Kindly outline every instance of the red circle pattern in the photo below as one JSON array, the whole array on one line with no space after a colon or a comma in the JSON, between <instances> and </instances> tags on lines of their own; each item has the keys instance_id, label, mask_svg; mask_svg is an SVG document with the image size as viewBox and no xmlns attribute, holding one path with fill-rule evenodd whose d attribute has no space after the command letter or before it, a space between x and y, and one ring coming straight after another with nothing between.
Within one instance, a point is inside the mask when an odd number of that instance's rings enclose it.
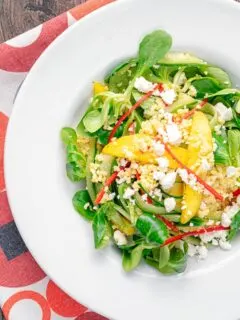
<instances>
[{"instance_id":1,"label":"red circle pattern","mask_svg":"<svg viewBox=\"0 0 240 320\"><path fill-rule=\"evenodd\" d=\"M32 291L20 291L22 292L18 292L10 297L5 303L3 306L3 313L6 318L6 320L10 320L9 316L12 308L17 302L28 299L35 301L41 308L42 312L42 320L50 320L51 318L51 311L47 302L45 298L40 294L36 292Z\"/></svg>"},{"instance_id":2,"label":"red circle pattern","mask_svg":"<svg viewBox=\"0 0 240 320\"><path fill-rule=\"evenodd\" d=\"M67 15L63 14L51 20L44 23L40 34L38 38L34 42L27 46L21 47L14 47L5 43L0 45L0 69L5 70L11 72L28 72L34 63L42 53L56 37L62 33L68 26Z\"/></svg>"},{"instance_id":3,"label":"red circle pattern","mask_svg":"<svg viewBox=\"0 0 240 320\"><path fill-rule=\"evenodd\" d=\"M51 281L50 280L47 286L46 295L49 304L53 311L58 314L62 316L69 317L73 317L78 316L84 313L87 309L86 307L78 303L65 293L55 284Z\"/></svg>"}]
</instances>

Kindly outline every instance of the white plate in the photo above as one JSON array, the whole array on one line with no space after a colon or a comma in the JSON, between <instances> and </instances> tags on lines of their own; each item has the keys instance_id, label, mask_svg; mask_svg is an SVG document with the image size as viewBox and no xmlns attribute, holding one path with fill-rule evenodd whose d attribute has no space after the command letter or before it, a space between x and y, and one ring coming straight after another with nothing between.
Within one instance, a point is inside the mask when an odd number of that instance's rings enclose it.
<instances>
[{"instance_id":1,"label":"white plate","mask_svg":"<svg viewBox=\"0 0 240 320\"><path fill-rule=\"evenodd\" d=\"M226 253L216 249L211 252L207 261L197 263L191 261L185 274L179 276L165 277L151 269L143 266L131 274L125 274L122 270L120 256L112 248L102 251L94 251L91 226L75 213L70 200L76 188L65 177L64 165L65 155L59 137L61 127L75 123L83 112L91 93L92 80L102 79L105 73L118 61L135 54L140 38L148 32L158 28L166 29L173 37L175 49L189 50L225 68L235 76L240 75L239 42L240 18L240 5L231 1L217 0L128 0L109 5L86 17L57 39L42 56L35 65L24 83L18 96L8 129L5 157L5 170L8 194L16 223L27 245L40 265L59 286L78 301L111 318L120 320L163 319L227 320L240 318L239 298L240 294L240 246L236 243L232 251Z\"/></svg>"}]
</instances>

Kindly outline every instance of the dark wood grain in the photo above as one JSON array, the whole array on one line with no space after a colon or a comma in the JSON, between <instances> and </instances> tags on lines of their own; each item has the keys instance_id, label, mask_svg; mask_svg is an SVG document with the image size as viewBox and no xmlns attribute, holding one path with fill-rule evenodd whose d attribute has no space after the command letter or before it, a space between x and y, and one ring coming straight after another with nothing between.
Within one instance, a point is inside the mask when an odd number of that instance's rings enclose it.
<instances>
[{"instance_id":1,"label":"dark wood grain","mask_svg":"<svg viewBox=\"0 0 240 320\"><path fill-rule=\"evenodd\" d=\"M0 43L7 40L32 28L45 21L50 19L71 8L79 4L88 1L86 0L0 0Z\"/></svg>"}]
</instances>

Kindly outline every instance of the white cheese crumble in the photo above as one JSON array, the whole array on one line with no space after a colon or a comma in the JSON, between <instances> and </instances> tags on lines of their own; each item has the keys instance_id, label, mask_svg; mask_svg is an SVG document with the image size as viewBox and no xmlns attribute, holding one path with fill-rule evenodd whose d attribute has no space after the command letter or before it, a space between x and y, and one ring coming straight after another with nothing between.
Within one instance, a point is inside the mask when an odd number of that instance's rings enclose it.
<instances>
[{"instance_id":1,"label":"white cheese crumble","mask_svg":"<svg viewBox=\"0 0 240 320\"><path fill-rule=\"evenodd\" d=\"M176 124L170 124L166 125L166 130L168 138L169 143L175 145L177 145L181 143L181 141L182 137L181 132Z\"/></svg>"},{"instance_id":2,"label":"white cheese crumble","mask_svg":"<svg viewBox=\"0 0 240 320\"><path fill-rule=\"evenodd\" d=\"M116 244L120 246L128 244L127 243L127 239L126 237L121 231L117 230L115 231L113 236L116 243Z\"/></svg>"},{"instance_id":3,"label":"white cheese crumble","mask_svg":"<svg viewBox=\"0 0 240 320\"><path fill-rule=\"evenodd\" d=\"M170 172L168 173L162 178L160 182L163 188L164 189L168 190L169 189L174 185L176 178L177 173L175 172Z\"/></svg>"},{"instance_id":4,"label":"white cheese crumble","mask_svg":"<svg viewBox=\"0 0 240 320\"><path fill-rule=\"evenodd\" d=\"M157 129L158 134L162 137L164 142L168 142L168 136L165 129L161 127Z\"/></svg>"},{"instance_id":5,"label":"white cheese crumble","mask_svg":"<svg viewBox=\"0 0 240 320\"><path fill-rule=\"evenodd\" d=\"M201 166L202 170L207 171L209 171L210 170L212 166L211 165L207 160L208 159L204 158L201 160Z\"/></svg>"},{"instance_id":6,"label":"white cheese crumble","mask_svg":"<svg viewBox=\"0 0 240 320\"><path fill-rule=\"evenodd\" d=\"M183 182L188 183L188 173L186 169L182 169L180 167L177 171L177 172L181 178Z\"/></svg>"},{"instance_id":7,"label":"white cheese crumble","mask_svg":"<svg viewBox=\"0 0 240 320\"><path fill-rule=\"evenodd\" d=\"M225 231L217 231L215 232L208 233L201 235L200 234L200 239L201 239L203 243L208 243L210 242L215 246L219 245L221 249L225 250L229 250L231 249L231 245L227 240L227 232Z\"/></svg>"},{"instance_id":8,"label":"white cheese crumble","mask_svg":"<svg viewBox=\"0 0 240 320\"><path fill-rule=\"evenodd\" d=\"M223 103L220 102L216 104L215 107L217 111L217 113L220 119L224 121L228 121L232 120L233 116L232 110L231 108L227 108Z\"/></svg>"},{"instance_id":9,"label":"white cheese crumble","mask_svg":"<svg viewBox=\"0 0 240 320\"><path fill-rule=\"evenodd\" d=\"M231 218L225 213L223 213L221 218L221 222L222 226L227 227L231 225Z\"/></svg>"},{"instance_id":10,"label":"white cheese crumble","mask_svg":"<svg viewBox=\"0 0 240 320\"><path fill-rule=\"evenodd\" d=\"M108 197L109 201L113 200L115 198L116 194L115 192L111 193L110 193Z\"/></svg>"},{"instance_id":11,"label":"white cheese crumble","mask_svg":"<svg viewBox=\"0 0 240 320\"><path fill-rule=\"evenodd\" d=\"M125 191L123 195L124 200L125 199L129 199L135 194L135 190L129 187L125 190Z\"/></svg>"},{"instance_id":12,"label":"white cheese crumble","mask_svg":"<svg viewBox=\"0 0 240 320\"><path fill-rule=\"evenodd\" d=\"M195 245L197 246L190 244L188 244L188 255L191 257L196 256L201 260L202 260L206 259L208 254L208 249L203 245L199 245L201 246Z\"/></svg>"},{"instance_id":13,"label":"white cheese crumble","mask_svg":"<svg viewBox=\"0 0 240 320\"><path fill-rule=\"evenodd\" d=\"M157 181L160 181L162 178L163 180L163 178L165 175L163 172L155 171L153 173L153 179Z\"/></svg>"},{"instance_id":14,"label":"white cheese crumble","mask_svg":"<svg viewBox=\"0 0 240 320\"><path fill-rule=\"evenodd\" d=\"M231 248L231 244L227 241L220 240L219 243L220 248L224 250L230 250Z\"/></svg>"},{"instance_id":15,"label":"white cheese crumble","mask_svg":"<svg viewBox=\"0 0 240 320\"><path fill-rule=\"evenodd\" d=\"M195 186L196 188L197 179L195 175L193 174L189 174L188 179L188 183L190 187L194 189Z\"/></svg>"},{"instance_id":16,"label":"white cheese crumble","mask_svg":"<svg viewBox=\"0 0 240 320\"><path fill-rule=\"evenodd\" d=\"M157 158L158 166L163 169L165 169L169 167L169 160L165 157L160 157L162 158Z\"/></svg>"},{"instance_id":17,"label":"white cheese crumble","mask_svg":"<svg viewBox=\"0 0 240 320\"><path fill-rule=\"evenodd\" d=\"M214 225L215 221L214 223L214 220L208 220L206 223L207 226L211 226ZM201 206L200 205L200 207L201 207Z\"/></svg>"},{"instance_id":18,"label":"white cheese crumble","mask_svg":"<svg viewBox=\"0 0 240 320\"><path fill-rule=\"evenodd\" d=\"M226 207L223 213L221 218L221 222L222 226L227 227L231 226L232 218L235 216L239 210L239 205L235 203L231 206Z\"/></svg>"},{"instance_id":19,"label":"white cheese crumble","mask_svg":"<svg viewBox=\"0 0 240 320\"><path fill-rule=\"evenodd\" d=\"M221 240L219 239L225 240L227 235L226 236L226 231L218 231L214 232L211 232L203 234L199 236L202 242L204 243L208 243L212 241L214 239L216 239Z\"/></svg>"},{"instance_id":20,"label":"white cheese crumble","mask_svg":"<svg viewBox=\"0 0 240 320\"><path fill-rule=\"evenodd\" d=\"M166 104L171 105L173 103L176 98L176 94L174 90L172 89L167 89L169 90L165 90L161 92L160 91L160 95L163 100Z\"/></svg>"},{"instance_id":21,"label":"white cheese crumble","mask_svg":"<svg viewBox=\"0 0 240 320\"><path fill-rule=\"evenodd\" d=\"M175 198L171 197L167 198L165 198L164 203L165 208L167 212L170 212L174 210L176 206L176 202Z\"/></svg>"},{"instance_id":22,"label":"white cheese crumble","mask_svg":"<svg viewBox=\"0 0 240 320\"><path fill-rule=\"evenodd\" d=\"M226 171L227 175L227 177L232 177L237 173L237 169L236 168L232 166L228 166Z\"/></svg>"},{"instance_id":23,"label":"white cheese crumble","mask_svg":"<svg viewBox=\"0 0 240 320\"><path fill-rule=\"evenodd\" d=\"M151 82L146 80L145 78L141 76L142 77L137 78L134 84L134 87L139 91L143 93L146 93L152 90L153 90L155 85Z\"/></svg>"},{"instance_id":24,"label":"white cheese crumble","mask_svg":"<svg viewBox=\"0 0 240 320\"><path fill-rule=\"evenodd\" d=\"M164 145L159 142L155 141L153 141L153 146L152 144L153 149L157 156L162 156L164 153L165 149Z\"/></svg>"},{"instance_id":25,"label":"white cheese crumble","mask_svg":"<svg viewBox=\"0 0 240 320\"><path fill-rule=\"evenodd\" d=\"M158 197L158 198L161 202L162 198L162 194L160 189L155 189L153 193L154 196Z\"/></svg>"},{"instance_id":26,"label":"white cheese crumble","mask_svg":"<svg viewBox=\"0 0 240 320\"><path fill-rule=\"evenodd\" d=\"M147 201L148 196L146 195L148 194L143 194L141 197L143 201Z\"/></svg>"}]
</instances>

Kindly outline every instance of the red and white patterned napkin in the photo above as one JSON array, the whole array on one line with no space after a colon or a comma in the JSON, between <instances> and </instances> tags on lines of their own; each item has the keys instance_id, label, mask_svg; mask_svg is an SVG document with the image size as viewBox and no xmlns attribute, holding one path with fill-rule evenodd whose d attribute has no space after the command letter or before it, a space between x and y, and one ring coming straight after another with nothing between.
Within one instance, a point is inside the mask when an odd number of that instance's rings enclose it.
<instances>
[{"instance_id":1,"label":"red and white patterned napkin","mask_svg":"<svg viewBox=\"0 0 240 320\"><path fill-rule=\"evenodd\" d=\"M72 24L94 10L113 1L114 0L89 0L88 2L77 7L9 41L0 45L0 304L5 318L12 320L58 320L62 319L89 320L104 320L105 318L89 310L84 306L76 302L55 285L40 268L34 260L21 238L14 222L8 202L4 179L3 159L4 145L6 130L13 106L13 102L21 84L34 63L41 54L53 40Z\"/></svg>"}]
</instances>

